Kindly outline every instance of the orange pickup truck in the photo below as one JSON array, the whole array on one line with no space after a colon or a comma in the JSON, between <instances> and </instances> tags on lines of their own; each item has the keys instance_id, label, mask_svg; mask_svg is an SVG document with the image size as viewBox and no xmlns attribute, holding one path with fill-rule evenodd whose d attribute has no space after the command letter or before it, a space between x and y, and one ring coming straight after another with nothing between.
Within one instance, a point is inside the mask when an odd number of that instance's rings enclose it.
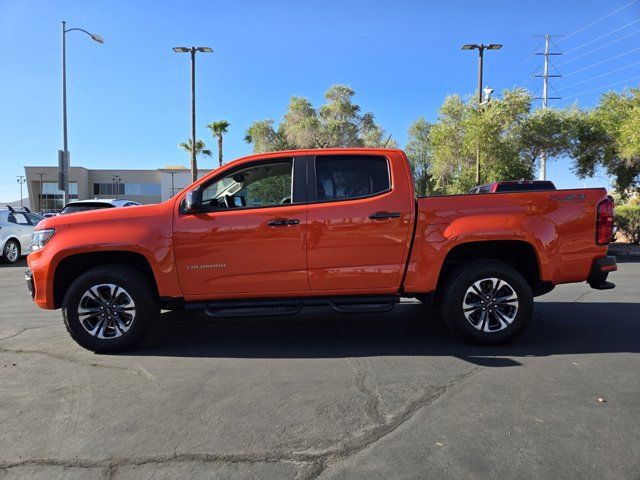
<instances>
[{"instance_id":1,"label":"orange pickup truck","mask_svg":"<svg viewBox=\"0 0 640 480\"><path fill-rule=\"evenodd\" d=\"M38 307L61 310L69 333L83 347L100 353L131 348L151 327L162 309L196 310L217 317L294 314L306 306L326 305L341 313L390 311L401 297L412 297L438 305L447 324L466 339L481 344L499 344L515 338L532 318L533 297L549 292L556 284L587 281L594 289L613 288L606 275L617 268L615 258L606 255L613 230L613 202L604 189L557 190L415 198L410 165L403 151L386 149L332 149L278 152L249 156L222 166L163 203L124 209L106 209L44 219L34 233L25 280Z\"/></svg>"}]
</instances>

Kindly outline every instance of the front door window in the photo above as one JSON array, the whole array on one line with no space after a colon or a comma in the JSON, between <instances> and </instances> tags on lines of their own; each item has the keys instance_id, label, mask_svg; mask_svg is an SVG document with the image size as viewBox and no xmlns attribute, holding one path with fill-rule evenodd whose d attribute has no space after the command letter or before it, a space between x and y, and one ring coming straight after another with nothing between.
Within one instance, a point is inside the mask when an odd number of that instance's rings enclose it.
<instances>
[{"instance_id":1,"label":"front door window","mask_svg":"<svg viewBox=\"0 0 640 480\"><path fill-rule=\"evenodd\" d=\"M234 172L210 184L203 189L203 206L209 211L213 210L235 208L244 208L274 206L292 203L292 175L293 163L290 159L276 162L261 164L245 168Z\"/></svg>"}]
</instances>

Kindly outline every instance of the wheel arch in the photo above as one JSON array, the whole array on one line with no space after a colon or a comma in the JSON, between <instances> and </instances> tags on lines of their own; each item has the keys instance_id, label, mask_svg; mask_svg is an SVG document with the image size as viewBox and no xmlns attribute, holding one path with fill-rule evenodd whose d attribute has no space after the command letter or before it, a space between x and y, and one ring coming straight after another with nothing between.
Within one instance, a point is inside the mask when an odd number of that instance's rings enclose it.
<instances>
[{"instance_id":1,"label":"wheel arch","mask_svg":"<svg viewBox=\"0 0 640 480\"><path fill-rule=\"evenodd\" d=\"M466 261L478 259L488 259L501 261L508 264L520 272L530 285L534 296L542 295L553 289L553 285L542 280L540 261L535 248L531 243L523 240L486 240L482 241L472 241L459 244L449 250L443 262L439 273L436 293L441 292L447 278L456 267Z\"/></svg>"},{"instance_id":2,"label":"wheel arch","mask_svg":"<svg viewBox=\"0 0 640 480\"><path fill-rule=\"evenodd\" d=\"M2 245L2 249L0 252L0 254L4 254L4 250L6 246L9 241L14 240L18 245L20 255L19 256L25 255L25 253L23 250L22 245L18 237L14 236L15 235L11 235L7 237Z\"/></svg>"},{"instance_id":3,"label":"wheel arch","mask_svg":"<svg viewBox=\"0 0 640 480\"><path fill-rule=\"evenodd\" d=\"M64 297L71 283L83 273L95 267L105 265L126 265L135 268L142 273L149 282L153 289L157 298L159 296L156 279L150 263L146 257L142 254L137 252L117 250L100 251L74 254L64 258L57 264L54 274L53 292L54 298L54 308L61 308Z\"/></svg>"}]
</instances>

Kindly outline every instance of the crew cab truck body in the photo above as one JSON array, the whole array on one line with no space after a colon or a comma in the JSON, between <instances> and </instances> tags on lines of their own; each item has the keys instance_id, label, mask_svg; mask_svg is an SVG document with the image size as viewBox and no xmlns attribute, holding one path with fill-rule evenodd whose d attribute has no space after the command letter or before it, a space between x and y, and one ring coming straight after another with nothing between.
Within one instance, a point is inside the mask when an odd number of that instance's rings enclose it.
<instances>
[{"instance_id":1,"label":"crew cab truck body","mask_svg":"<svg viewBox=\"0 0 640 480\"><path fill-rule=\"evenodd\" d=\"M68 331L79 344L94 351L114 351L131 347L151 326L162 308L200 310L212 316L281 315L295 313L307 305L328 305L341 313L387 311L404 295L436 303L450 327L474 343L493 344L509 341L522 331L532 316L534 296L548 292L557 284L587 281L596 289L614 288L605 278L616 268L615 259L606 255L613 228L613 205L604 188L415 198L410 166L403 151L384 149L333 149L323 150L276 152L246 157L222 166L164 203L129 209L108 209L46 219L38 225L28 259L27 284L38 307L62 310Z\"/></svg>"}]
</instances>

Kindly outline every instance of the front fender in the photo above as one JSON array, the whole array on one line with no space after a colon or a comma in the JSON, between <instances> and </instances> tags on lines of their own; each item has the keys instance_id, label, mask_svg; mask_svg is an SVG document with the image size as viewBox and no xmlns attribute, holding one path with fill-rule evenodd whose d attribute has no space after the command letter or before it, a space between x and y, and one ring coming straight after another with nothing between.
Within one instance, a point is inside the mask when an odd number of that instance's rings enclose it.
<instances>
[{"instance_id":1,"label":"front fender","mask_svg":"<svg viewBox=\"0 0 640 480\"><path fill-rule=\"evenodd\" d=\"M121 212L101 211L73 214L69 215L69 223L64 223L61 219L51 225L45 224L40 228L55 228L56 232L44 248L29 255L27 261L33 276L35 287L35 302L43 308L55 309L54 292L54 283L57 270L64 260L76 255L105 252L128 252L138 254L144 257L150 266L160 296L177 297L183 296L177 280L173 250L171 209L165 203L146 207L132 207L118 210L127 210L126 215ZM86 265L87 270L93 265Z\"/></svg>"}]
</instances>

